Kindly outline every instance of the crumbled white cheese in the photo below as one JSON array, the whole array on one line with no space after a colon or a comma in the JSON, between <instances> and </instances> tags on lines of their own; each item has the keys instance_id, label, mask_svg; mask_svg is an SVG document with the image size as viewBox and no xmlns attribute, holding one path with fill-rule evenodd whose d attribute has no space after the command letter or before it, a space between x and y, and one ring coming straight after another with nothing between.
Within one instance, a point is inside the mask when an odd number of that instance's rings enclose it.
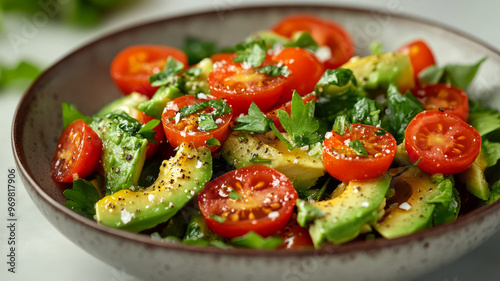
<instances>
[{"instance_id":1,"label":"crumbled white cheese","mask_svg":"<svg viewBox=\"0 0 500 281\"><path fill-rule=\"evenodd\" d=\"M399 208L407 211L411 209L412 207L409 203L405 202L401 204L400 203Z\"/></svg>"},{"instance_id":2,"label":"crumbled white cheese","mask_svg":"<svg viewBox=\"0 0 500 281\"><path fill-rule=\"evenodd\" d=\"M121 210L121 221L125 224L129 223L134 217L135 219L135 214L128 212L125 208Z\"/></svg>"}]
</instances>

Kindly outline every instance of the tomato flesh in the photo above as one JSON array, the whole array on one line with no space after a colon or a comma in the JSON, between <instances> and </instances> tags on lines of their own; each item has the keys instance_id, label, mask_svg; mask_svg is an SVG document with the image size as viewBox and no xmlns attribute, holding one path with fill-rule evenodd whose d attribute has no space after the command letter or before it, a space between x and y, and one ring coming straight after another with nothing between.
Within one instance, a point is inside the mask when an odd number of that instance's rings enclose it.
<instances>
[{"instance_id":1,"label":"tomato flesh","mask_svg":"<svg viewBox=\"0 0 500 281\"><path fill-rule=\"evenodd\" d=\"M389 168L395 156L397 144L393 136L379 128L367 125L359 124L351 124L350 129L346 128L345 134L341 135L334 131L326 137L323 143L323 162L326 169L329 174L340 181L347 182L354 180L366 180L376 178L382 176ZM358 140L360 141L367 153L367 156L359 156L349 144L349 143Z\"/></svg>"},{"instance_id":2,"label":"tomato flesh","mask_svg":"<svg viewBox=\"0 0 500 281\"><path fill-rule=\"evenodd\" d=\"M231 171L207 183L204 190L198 196L198 204L209 228L223 237L230 238L241 236L251 231L255 232L262 236L272 235L285 226L290 218L298 195L289 179L278 171L265 166L250 166Z\"/></svg>"},{"instance_id":3,"label":"tomato flesh","mask_svg":"<svg viewBox=\"0 0 500 281\"><path fill-rule=\"evenodd\" d=\"M76 179L85 177L93 173L96 169L102 154L102 142L98 135L93 131L91 127L82 120L76 120L67 126L59 138L56 149L51 162L51 176L54 181L69 183Z\"/></svg>"},{"instance_id":4,"label":"tomato flesh","mask_svg":"<svg viewBox=\"0 0 500 281\"><path fill-rule=\"evenodd\" d=\"M232 113L228 113L215 118L217 128L207 131L203 131L199 129L199 114L206 113L212 113L215 109L212 107L205 108L178 120L175 119L176 114L182 107L195 104L209 100L214 99L214 97L208 96L203 96L203 98L196 98L192 95L185 95L187 96L182 96L168 103L167 104L162 115L162 121L163 127L167 140L174 148L185 142L193 143L197 147L208 147L206 141L212 138L212 137L218 140L222 145L229 135L229 125L232 117ZM217 145L209 147L212 152L216 151L221 146Z\"/></svg>"},{"instance_id":5,"label":"tomato flesh","mask_svg":"<svg viewBox=\"0 0 500 281\"><path fill-rule=\"evenodd\" d=\"M469 115L469 103L467 94L459 88L448 84L435 84L431 85L424 85L411 90L412 94L424 104L427 110L434 110L441 109L445 112L452 114L460 118L464 121L467 122Z\"/></svg>"},{"instance_id":6,"label":"tomato flesh","mask_svg":"<svg viewBox=\"0 0 500 281\"><path fill-rule=\"evenodd\" d=\"M435 64L434 56L430 48L425 42L421 40L416 40L418 41L411 42L401 47L397 52L406 54L408 55L413 68L414 76L416 82L418 82L418 74L424 69Z\"/></svg>"},{"instance_id":7,"label":"tomato flesh","mask_svg":"<svg viewBox=\"0 0 500 281\"><path fill-rule=\"evenodd\" d=\"M474 161L479 153L481 145L481 138L477 130L457 117L453 115L436 110L429 110L418 114L409 124L405 133L405 144L407 153L411 161L415 162L420 158L422 158L417 166L421 169L431 174L441 173L447 175L459 173L467 169Z\"/></svg>"},{"instance_id":8,"label":"tomato flesh","mask_svg":"<svg viewBox=\"0 0 500 281\"><path fill-rule=\"evenodd\" d=\"M278 233L283 240L283 244L277 248L289 249L312 248L314 247L314 245L308 230L308 228L300 226L297 222L296 218L297 214L293 213L287 225L282 229Z\"/></svg>"},{"instance_id":9,"label":"tomato flesh","mask_svg":"<svg viewBox=\"0 0 500 281\"><path fill-rule=\"evenodd\" d=\"M158 87L151 86L149 79L150 76L159 72L162 70L168 58L172 57L187 66L187 56L182 51L172 47L157 45L135 45L122 50L113 60L110 71L112 79L123 94L127 95L133 92L138 92L149 97L155 93Z\"/></svg>"},{"instance_id":10,"label":"tomato flesh","mask_svg":"<svg viewBox=\"0 0 500 281\"><path fill-rule=\"evenodd\" d=\"M291 37L298 32L308 32L319 45L329 47L330 57L323 62L326 69L333 69L337 68L348 61L354 54L354 43L349 33L340 25L333 21L320 18L312 15L304 14L287 16L277 23L272 29L275 32L286 37Z\"/></svg>"}]
</instances>

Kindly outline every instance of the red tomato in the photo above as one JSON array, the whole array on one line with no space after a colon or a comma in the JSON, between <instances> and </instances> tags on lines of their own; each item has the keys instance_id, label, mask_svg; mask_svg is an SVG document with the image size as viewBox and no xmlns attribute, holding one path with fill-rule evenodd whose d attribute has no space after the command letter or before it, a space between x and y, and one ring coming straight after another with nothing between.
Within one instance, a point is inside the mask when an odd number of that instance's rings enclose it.
<instances>
[{"instance_id":1,"label":"red tomato","mask_svg":"<svg viewBox=\"0 0 500 281\"><path fill-rule=\"evenodd\" d=\"M481 145L481 138L477 130L456 116L436 110L428 110L420 113L412 119L407 128L405 134L405 144L407 153L411 161L416 162L420 157L422 159L417 166L421 169L431 174L441 173L447 175L459 173L467 169L474 161L479 153Z\"/></svg>"},{"instance_id":2,"label":"red tomato","mask_svg":"<svg viewBox=\"0 0 500 281\"><path fill-rule=\"evenodd\" d=\"M197 99L192 95L185 95L187 96L182 96L168 103L167 104L162 115L162 121L165 134L168 141L173 147L177 147L183 142L192 142L196 147L207 146L205 142L213 137L219 141L222 145L229 135L229 126L232 116L231 112L215 118L217 128L207 131L203 131L199 129L199 114L206 113L212 113L215 109L209 106L185 117L179 119L178 121L170 119L175 117L180 108L214 99L213 97L209 96ZM218 145L209 147L213 153L215 151L221 146Z\"/></svg>"},{"instance_id":3,"label":"red tomato","mask_svg":"<svg viewBox=\"0 0 500 281\"><path fill-rule=\"evenodd\" d=\"M153 130L156 132L154 136L155 139L157 143L149 142L148 143L147 151L146 154L146 158L151 158L158 150L160 146L164 141L165 139L165 135L162 124L160 122L160 124L156 126ZM143 124L147 124L147 123L155 118L152 117L147 115L143 112L142 111L138 111L138 113L137 120Z\"/></svg>"},{"instance_id":4,"label":"red tomato","mask_svg":"<svg viewBox=\"0 0 500 281\"><path fill-rule=\"evenodd\" d=\"M296 217L296 213L293 213L287 225L277 233L282 237L284 244L277 248L292 249L304 248L306 247L313 248L314 246L313 242L310 236L308 229L300 226L297 222Z\"/></svg>"},{"instance_id":5,"label":"red tomato","mask_svg":"<svg viewBox=\"0 0 500 281\"><path fill-rule=\"evenodd\" d=\"M200 210L208 225L215 233L227 238L232 238L240 236L252 231L264 236L272 235L287 225L294 208L298 195L289 179L278 171L265 166L250 166L231 171L207 183L204 190L198 196L198 203Z\"/></svg>"},{"instance_id":6,"label":"red tomato","mask_svg":"<svg viewBox=\"0 0 500 281\"><path fill-rule=\"evenodd\" d=\"M182 51L172 47L157 45L134 45L123 50L115 57L111 65L110 73L115 83L123 94L127 95L133 92L138 92L149 97L155 93L158 87L151 86L149 79L150 76L161 71L165 65L167 58L172 57L187 66L187 56Z\"/></svg>"},{"instance_id":7,"label":"red tomato","mask_svg":"<svg viewBox=\"0 0 500 281\"><path fill-rule=\"evenodd\" d=\"M418 41L411 42L401 47L397 52L407 54L409 58L412 65L415 78L415 81L418 82L418 74L424 69L435 64L435 60L432 52L428 46L425 42L421 40L416 40Z\"/></svg>"},{"instance_id":8,"label":"red tomato","mask_svg":"<svg viewBox=\"0 0 500 281\"><path fill-rule=\"evenodd\" d=\"M293 92L295 89L299 95L304 96L314 91L316 84L324 73L324 65L318 60L314 54L302 48L292 47L294 48L286 48L273 57L274 61L283 63L291 73L288 76L288 81L284 89L281 97L276 104L279 105L283 104L291 100Z\"/></svg>"},{"instance_id":9,"label":"red tomato","mask_svg":"<svg viewBox=\"0 0 500 281\"><path fill-rule=\"evenodd\" d=\"M446 112L457 116L467 123L469 112L469 103L467 94L459 88L448 84L435 84L433 85L424 85L411 90L412 94L424 104L427 110L432 110L441 109Z\"/></svg>"},{"instance_id":10,"label":"red tomato","mask_svg":"<svg viewBox=\"0 0 500 281\"><path fill-rule=\"evenodd\" d=\"M328 173L335 178L341 181L348 182L354 180L359 181L372 179L382 176L389 168L395 156L397 144L393 136L377 127L360 124L351 124L350 129L346 127L346 132L342 136L333 130L331 136L327 136L323 143L323 163ZM357 140L360 141L367 153L367 156L360 156L349 144Z\"/></svg>"},{"instance_id":11,"label":"red tomato","mask_svg":"<svg viewBox=\"0 0 500 281\"><path fill-rule=\"evenodd\" d=\"M325 69L332 69L337 68L348 61L354 54L354 44L352 39L348 32L340 25L333 21L319 18L312 15L303 14L301 15L293 15L284 18L273 27L272 30L277 33L286 37L291 37L298 31L308 32L319 45L329 47L331 55L329 59L324 62Z\"/></svg>"},{"instance_id":12,"label":"red tomato","mask_svg":"<svg viewBox=\"0 0 500 281\"><path fill-rule=\"evenodd\" d=\"M285 131L280 122L278 116L278 110L283 110L289 114L290 114L291 110L291 101L290 101L278 107L276 107L267 113L266 112L266 117L269 118L273 119L275 125L280 132L284 132ZM310 94L302 97L302 100L304 104L306 104L312 101L316 101L317 97L315 93Z\"/></svg>"},{"instance_id":13,"label":"red tomato","mask_svg":"<svg viewBox=\"0 0 500 281\"><path fill-rule=\"evenodd\" d=\"M217 97L226 99L233 109L233 116L237 117L242 113L246 114L251 103L255 102L262 111L266 111L275 104L282 94L286 81L286 77L282 76L271 76L258 72L253 68L245 68L239 63L233 62L234 54L221 54L214 57L218 60L213 64L213 68L208 77L208 81L211 94Z\"/></svg>"},{"instance_id":14,"label":"red tomato","mask_svg":"<svg viewBox=\"0 0 500 281\"><path fill-rule=\"evenodd\" d=\"M76 120L67 126L60 137L57 144L56 150L53 156L51 164L51 176L54 181L59 182L73 182L73 180L86 177L94 172L98 164L102 154L102 142L98 135L93 131L91 127L82 120Z\"/></svg>"}]
</instances>

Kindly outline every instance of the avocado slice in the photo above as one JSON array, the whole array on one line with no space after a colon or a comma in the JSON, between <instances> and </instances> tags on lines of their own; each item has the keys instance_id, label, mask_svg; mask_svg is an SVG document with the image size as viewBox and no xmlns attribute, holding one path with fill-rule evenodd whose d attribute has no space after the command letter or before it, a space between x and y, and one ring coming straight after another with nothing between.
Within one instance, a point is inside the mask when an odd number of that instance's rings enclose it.
<instances>
[{"instance_id":1,"label":"avocado slice","mask_svg":"<svg viewBox=\"0 0 500 281\"><path fill-rule=\"evenodd\" d=\"M387 174L378 178L365 181L351 181L347 185L341 184L344 190L341 194L331 199L324 201L320 201L308 204L298 204L298 222L303 226L308 222L312 222L309 226L309 232L316 248L320 247L325 240L335 244L341 244L353 240L370 225L376 223L380 216L380 207L385 203L385 197L390 185L391 177ZM322 216L317 214L322 212Z\"/></svg>"},{"instance_id":2,"label":"avocado slice","mask_svg":"<svg viewBox=\"0 0 500 281\"><path fill-rule=\"evenodd\" d=\"M452 178L439 175L432 176L416 167L411 167L400 175L392 179L391 186L394 191L394 195L387 201L387 206L384 217L375 225L375 229L384 237L390 239L403 236L437 225L452 221L456 219L460 207L460 203L457 192L454 188ZM395 175L403 171L405 167L390 169L389 173Z\"/></svg>"},{"instance_id":3,"label":"avocado slice","mask_svg":"<svg viewBox=\"0 0 500 281\"><path fill-rule=\"evenodd\" d=\"M398 53L387 53L380 55L374 55L360 58L356 56L339 68L343 68L350 69L354 73L359 85L363 86L365 89L372 90L380 88L387 89L391 83L395 83L401 93L404 93L415 86L413 71L409 58L406 54Z\"/></svg>"},{"instance_id":4,"label":"avocado slice","mask_svg":"<svg viewBox=\"0 0 500 281\"><path fill-rule=\"evenodd\" d=\"M98 117L103 117L109 113L118 112L124 112L130 116L137 119L138 111L137 106L149 99L145 96L136 92L134 92L129 95L124 96L113 101L102 108L98 113L93 116Z\"/></svg>"},{"instance_id":5,"label":"avocado slice","mask_svg":"<svg viewBox=\"0 0 500 281\"><path fill-rule=\"evenodd\" d=\"M463 172L458 175L458 179L465 184L467 190L475 196L483 200L488 200L491 194L488 183L486 180L484 172L487 166L487 162L482 151L478 155L475 160L469 168Z\"/></svg>"},{"instance_id":6,"label":"avocado slice","mask_svg":"<svg viewBox=\"0 0 500 281\"><path fill-rule=\"evenodd\" d=\"M146 113L146 115L151 116L157 119L161 119L161 116L165 107L167 103L183 95L181 91L175 86L168 86L166 87L164 86L159 88L150 100L145 101L138 105L138 109Z\"/></svg>"},{"instance_id":7,"label":"avocado slice","mask_svg":"<svg viewBox=\"0 0 500 281\"><path fill-rule=\"evenodd\" d=\"M307 190L316 183L319 177L325 175L325 170L320 155L314 155L317 154L315 149L307 149L296 148L291 151L279 140L273 132L262 133L260 134L235 131L227 139L221 149L221 155L227 162L238 168L256 165L262 165L270 167L277 170L287 176L293 184L295 189L302 191ZM283 137L287 138L289 134L283 133Z\"/></svg>"},{"instance_id":8,"label":"avocado slice","mask_svg":"<svg viewBox=\"0 0 500 281\"><path fill-rule=\"evenodd\" d=\"M96 203L96 220L100 224L135 232L146 230L166 221L174 215L203 188L212 176L212 159L210 150L206 148L195 148L192 144L182 143L178 148L176 155L169 160L163 161L159 176L155 183L147 188L136 191L125 189L105 197Z\"/></svg>"}]
</instances>

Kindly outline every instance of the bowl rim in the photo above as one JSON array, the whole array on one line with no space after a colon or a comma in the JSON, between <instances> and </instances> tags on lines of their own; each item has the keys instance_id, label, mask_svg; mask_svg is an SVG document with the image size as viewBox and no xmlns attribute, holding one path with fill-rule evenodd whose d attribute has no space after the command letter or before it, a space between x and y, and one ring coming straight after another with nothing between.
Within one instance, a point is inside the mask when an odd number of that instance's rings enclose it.
<instances>
[{"instance_id":1,"label":"bowl rim","mask_svg":"<svg viewBox=\"0 0 500 281\"><path fill-rule=\"evenodd\" d=\"M364 251L375 251L385 248L393 248L414 241L423 241L427 238L440 236L449 232L456 228L466 227L470 223L479 221L494 213L500 212L500 200L489 205L481 207L459 217L456 221L427 229L405 236L393 239L386 239L382 238L373 240L355 241L340 245L330 245L317 249L280 249L268 250L237 248L230 248L224 249L217 247L186 245L182 243L173 243L154 239L147 235L135 233L100 225L95 221L78 214L61 204L44 192L40 186L36 183L27 167L24 151L21 140L17 138L22 132L23 117L21 113L23 108L30 104L29 98L40 83L44 83L45 77L50 77L52 72L67 60L94 46L112 38L137 29L146 29L152 26L168 24L169 22L207 15L214 15L221 11L204 10L148 21L123 27L100 36L74 50L56 62L39 75L26 91L17 106L14 116L11 132L11 140L14 157L17 166L27 184L23 184L26 189L31 189L49 206L73 221L106 235L131 243L140 243L147 247L153 247L164 250L188 252L202 254L241 256L290 257L305 257L329 255L341 255ZM367 13L375 11L367 7L356 7L348 5L305 3L277 4L264 5L260 3L252 6L247 3L236 8L229 10L229 12L284 8L289 9L306 7L316 9L341 10L358 13ZM489 50L500 58L500 51L481 40L471 35L444 24L403 13L394 14L384 11L376 11L377 13L434 27L474 42Z\"/></svg>"}]
</instances>

